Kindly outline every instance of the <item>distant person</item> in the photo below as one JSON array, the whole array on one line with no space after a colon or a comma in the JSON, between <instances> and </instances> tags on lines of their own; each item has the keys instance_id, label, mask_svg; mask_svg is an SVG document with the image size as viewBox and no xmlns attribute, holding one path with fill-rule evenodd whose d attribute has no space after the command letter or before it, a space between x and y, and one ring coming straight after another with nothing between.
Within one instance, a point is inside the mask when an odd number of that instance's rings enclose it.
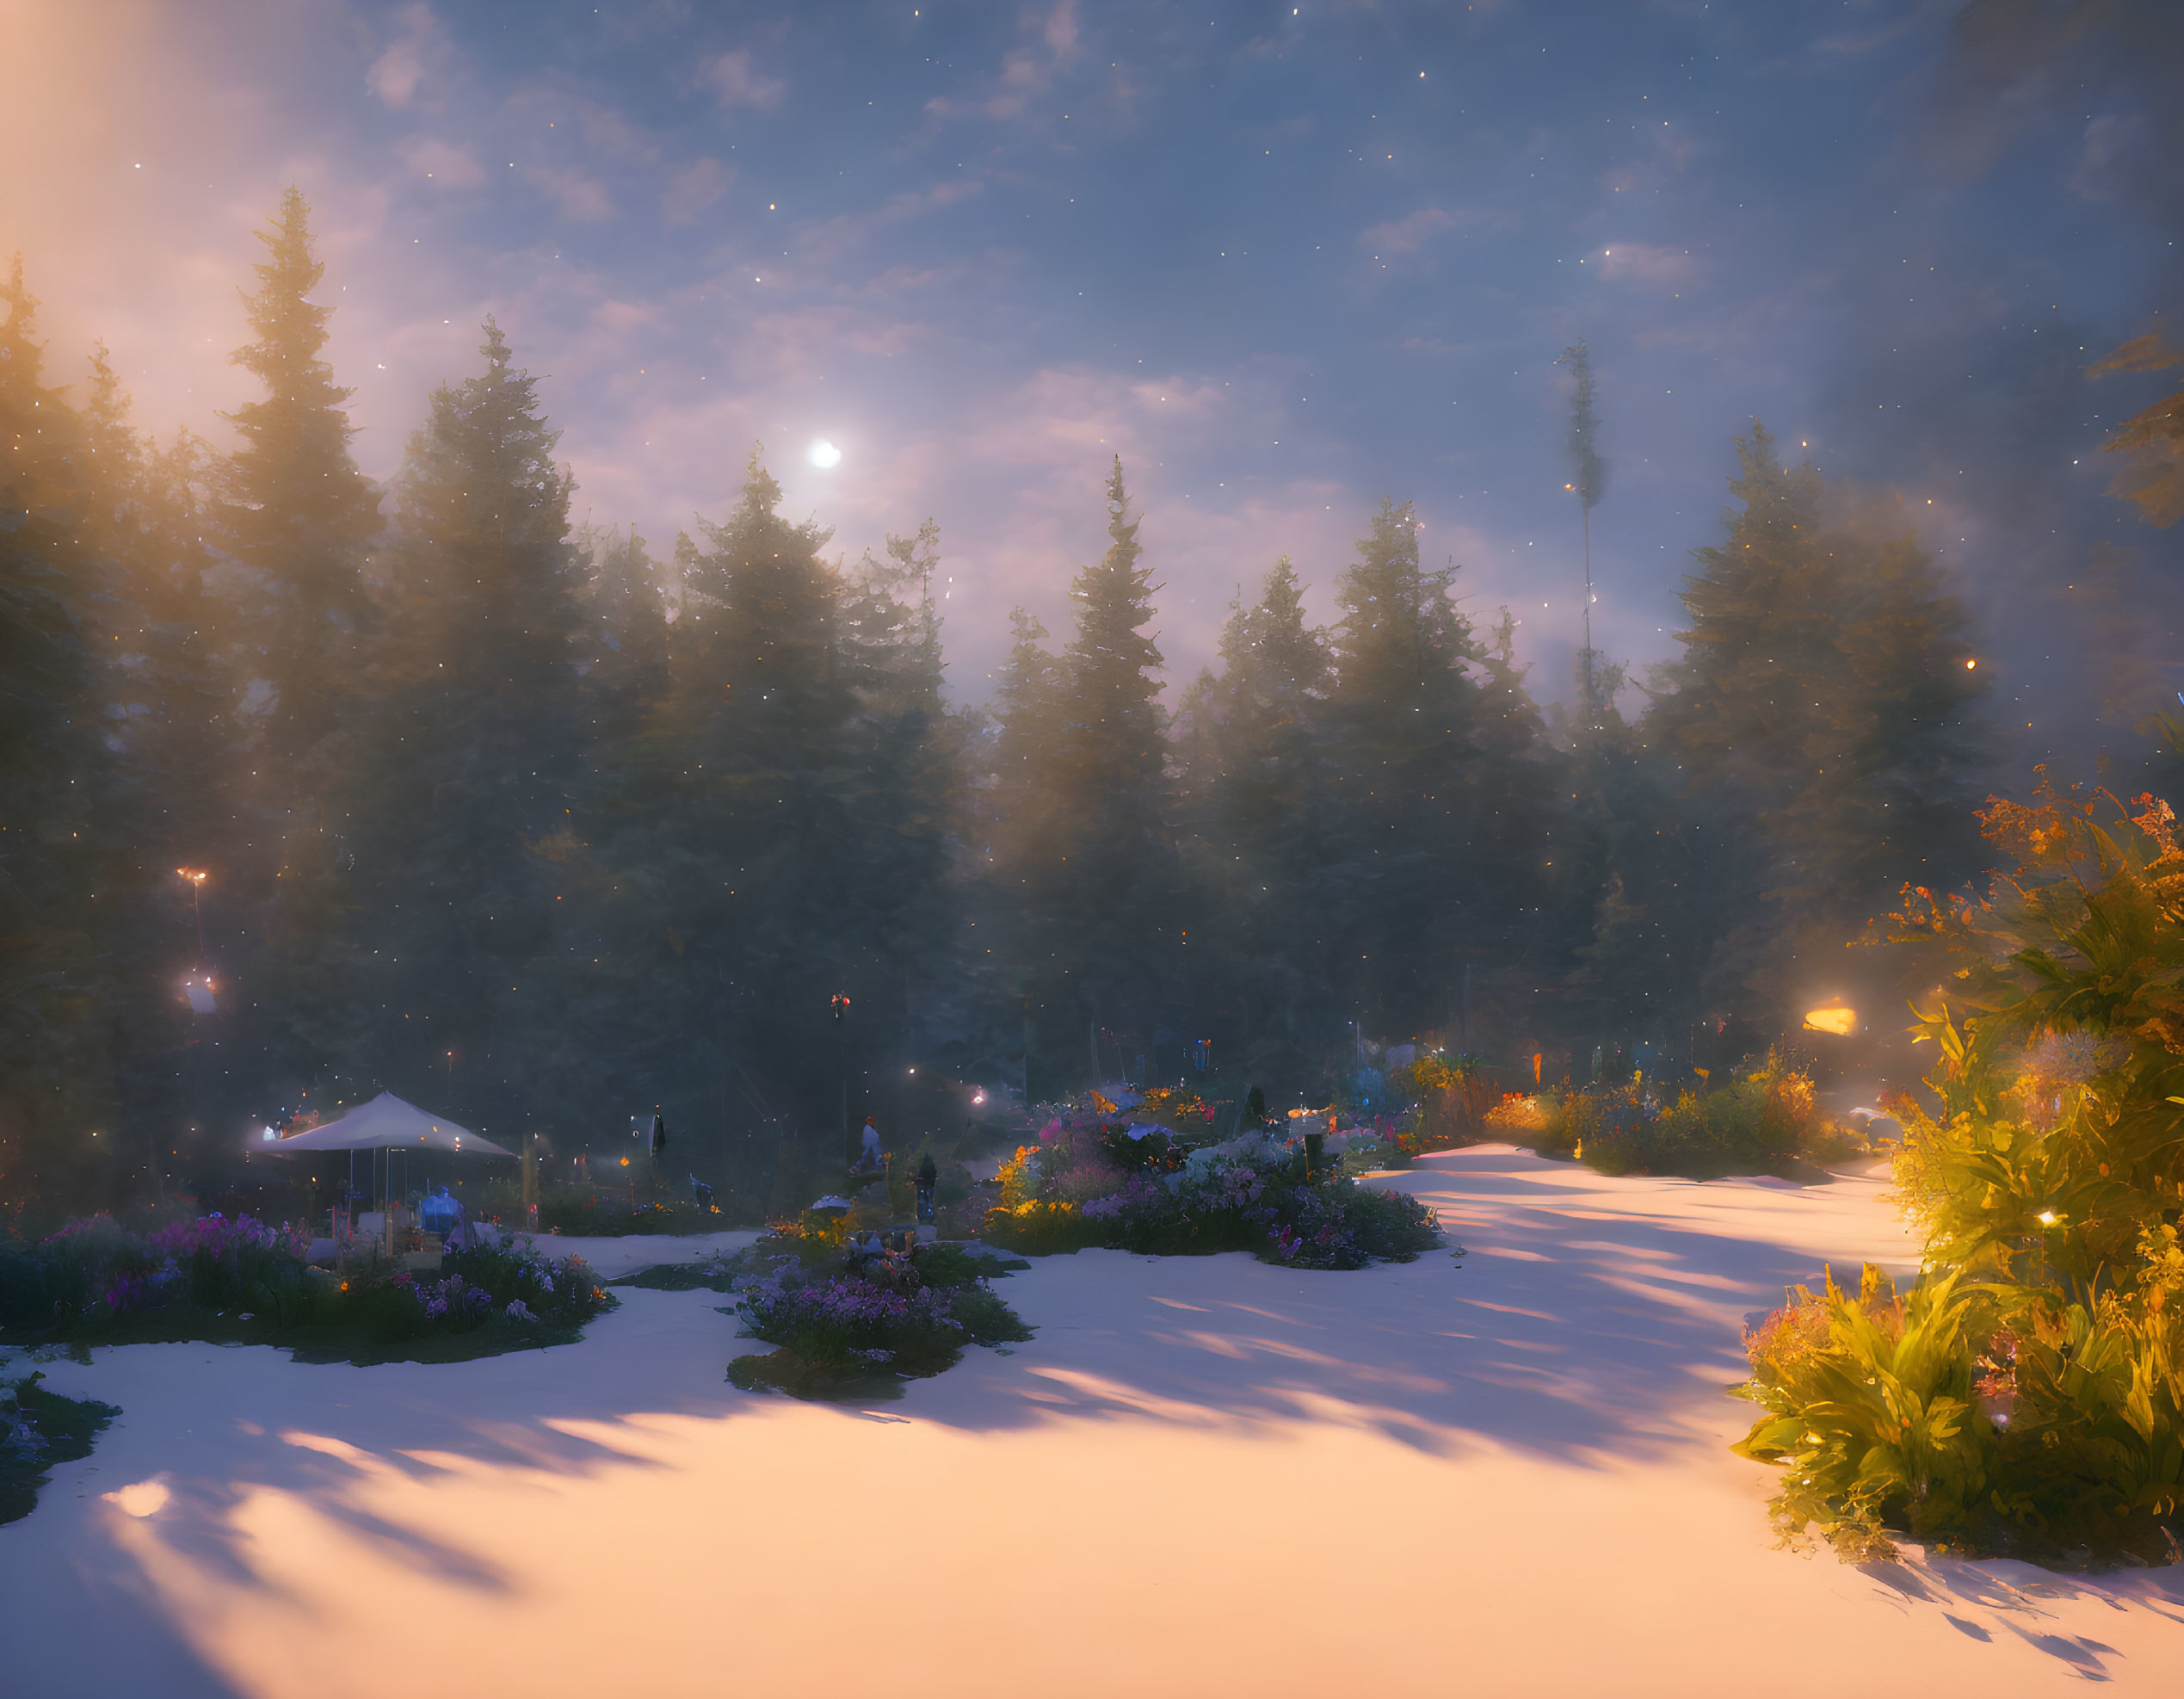
<instances>
[{"instance_id":1,"label":"distant person","mask_svg":"<svg viewBox=\"0 0 2184 1699\"><path fill-rule=\"evenodd\" d=\"M656 1158L663 1154L667 1147L667 1133L663 1115L657 1109L651 1123L651 1152Z\"/></svg>"},{"instance_id":2,"label":"distant person","mask_svg":"<svg viewBox=\"0 0 2184 1699\"><path fill-rule=\"evenodd\" d=\"M1255 1084L1249 1090L1244 1106L1244 1121L1247 1126L1256 1127L1263 1126L1267 1121L1267 1103L1262 1089Z\"/></svg>"},{"instance_id":3,"label":"distant person","mask_svg":"<svg viewBox=\"0 0 2184 1699\"><path fill-rule=\"evenodd\" d=\"M934 1219L933 1195L937 1178L937 1169L929 1149L922 1153L916 1171L916 1219L921 1223L931 1223Z\"/></svg>"},{"instance_id":4,"label":"distant person","mask_svg":"<svg viewBox=\"0 0 2184 1699\"><path fill-rule=\"evenodd\" d=\"M881 1153L879 1135L872 1119L868 1116L861 1131L859 1165L860 1169L876 1169L880 1165Z\"/></svg>"}]
</instances>

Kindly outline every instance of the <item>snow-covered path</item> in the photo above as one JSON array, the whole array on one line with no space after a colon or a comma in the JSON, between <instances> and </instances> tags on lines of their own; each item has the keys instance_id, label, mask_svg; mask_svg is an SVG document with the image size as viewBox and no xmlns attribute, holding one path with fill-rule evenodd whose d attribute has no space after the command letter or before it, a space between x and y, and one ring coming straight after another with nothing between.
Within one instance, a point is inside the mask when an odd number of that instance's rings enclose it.
<instances>
[{"instance_id":1,"label":"snow-covered path","mask_svg":"<svg viewBox=\"0 0 2184 1699\"><path fill-rule=\"evenodd\" d=\"M1878 1183L1613 1181L1500 1146L1440 1155L1389 1181L1427 1197L1470 1255L1338 1276L1280 1270L1238 1256L1154 1260L1095 1251L1040 1263L1002 1288L1040 1335L861 1411L738 1394L722 1378L737 1344L716 1294L633 1292L577 1346L453 1366L302 1367L268 1350L136 1346L47 1368L52 1387L124 1406L90 1460L62 1467L30 1518L0 1530L0 1622L9 1691L46 1696L379 1696L404 1690L653 1697L871 1691L908 1696L1668 1695L2049 1694L2103 1678L2121 1692L2173 1692L2184 1665L2184 1569L2072 1579L2018 1565L1917 1561L1868 1571L1774 1550L1763 1510L1769 1473L1726 1453L1752 1410L1721 1393L1742 1373L1738 1325L1829 1257L1908 1267L1910 1248ZM684 1245L600 1244L610 1271Z\"/></svg>"}]
</instances>

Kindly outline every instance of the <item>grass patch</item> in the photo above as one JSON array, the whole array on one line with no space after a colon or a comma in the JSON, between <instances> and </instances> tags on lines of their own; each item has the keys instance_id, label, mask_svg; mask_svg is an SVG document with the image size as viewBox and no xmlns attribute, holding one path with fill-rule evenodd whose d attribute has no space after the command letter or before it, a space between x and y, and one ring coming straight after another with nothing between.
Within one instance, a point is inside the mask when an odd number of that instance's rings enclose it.
<instances>
[{"instance_id":1,"label":"grass patch","mask_svg":"<svg viewBox=\"0 0 2184 1699\"><path fill-rule=\"evenodd\" d=\"M43 1390L37 1384L42 1376L34 1372L26 1380L4 1389L5 1398L0 1401L0 1525L27 1517L34 1506L39 1488L48 1483L52 1467L89 1455L96 1436L120 1412L117 1407L93 1400L73 1399Z\"/></svg>"}]
</instances>

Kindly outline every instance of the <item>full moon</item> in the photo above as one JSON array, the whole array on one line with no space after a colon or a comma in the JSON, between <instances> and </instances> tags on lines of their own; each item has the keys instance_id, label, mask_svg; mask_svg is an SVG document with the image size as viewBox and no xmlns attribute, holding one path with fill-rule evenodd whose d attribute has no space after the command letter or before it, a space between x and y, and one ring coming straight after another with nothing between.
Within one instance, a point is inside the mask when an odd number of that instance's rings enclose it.
<instances>
[{"instance_id":1,"label":"full moon","mask_svg":"<svg viewBox=\"0 0 2184 1699\"><path fill-rule=\"evenodd\" d=\"M809 454L810 462L817 468L830 469L839 464L842 457L840 449L830 442L819 439L812 444Z\"/></svg>"}]
</instances>

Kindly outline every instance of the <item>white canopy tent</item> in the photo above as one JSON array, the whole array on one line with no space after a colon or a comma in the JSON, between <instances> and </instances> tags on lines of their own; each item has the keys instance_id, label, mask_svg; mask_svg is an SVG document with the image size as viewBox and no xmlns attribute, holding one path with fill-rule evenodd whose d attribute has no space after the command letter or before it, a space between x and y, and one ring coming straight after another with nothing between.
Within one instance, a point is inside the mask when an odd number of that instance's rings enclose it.
<instances>
[{"instance_id":1,"label":"white canopy tent","mask_svg":"<svg viewBox=\"0 0 2184 1699\"><path fill-rule=\"evenodd\" d=\"M395 1202L392 1163L394 1153L426 1152L447 1156L514 1157L516 1153L442 1117L435 1116L390 1092L384 1092L333 1121L299 1134L254 1146L257 1151L279 1155L345 1152L350 1153L349 1197L356 1198L354 1157L356 1152L386 1152L385 1160L374 1160L370 1192ZM410 1171L406 1160L403 1169L405 1188Z\"/></svg>"},{"instance_id":2,"label":"white canopy tent","mask_svg":"<svg viewBox=\"0 0 2184 1699\"><path fill-rule=\"evenodd\" d=\"M385 1092L331 1121L260 1147L278 1154L314 1151L353 1151L402 1148L506 1157L516 1154L472 1131L421 1109L390 1092Z\"/></svg>"}]
</instances>

